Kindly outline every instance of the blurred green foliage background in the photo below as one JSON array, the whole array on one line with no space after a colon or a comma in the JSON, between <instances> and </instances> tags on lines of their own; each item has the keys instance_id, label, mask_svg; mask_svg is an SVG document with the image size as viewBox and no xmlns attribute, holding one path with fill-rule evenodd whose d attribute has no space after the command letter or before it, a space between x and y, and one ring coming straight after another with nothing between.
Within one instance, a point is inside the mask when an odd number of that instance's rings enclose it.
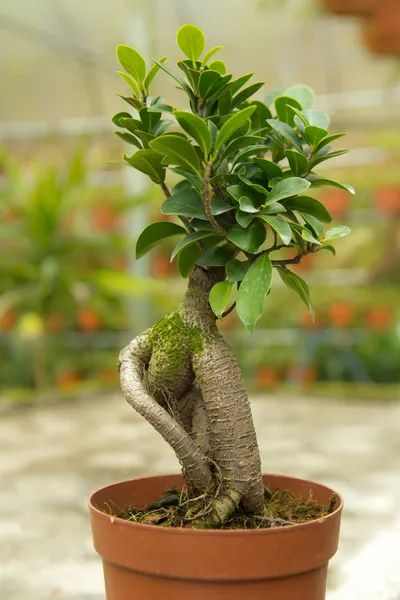
<instances>
[{"instance_id":1,"label":"blurred green foliage background","mask_svg":"<svg viewBox=\"0 0 400 600\"><path fill-rule=\"evenodd\" d=\"M268 82L259 97L279 84L307 83L317 91L316 107L332 113L333 132L348 131L346 142L354 151L333 161L326 174L356 186L356 197L336 189L319 193L337 224L350 224L354 233L339 245L337 258L319 252L297 268L310 285L317 315L313 324L298 299L276 281L266 304L265 314L251 337L232 316L220 324L237 351L249 388L279 392L289 387L311 394L369 395L380 398L399 397L400 369L400 146L400 87L396 60L373 57L362 45L357 23L328 17L313 0L221 2L104 0L35 2L3 0L0 11L0 65L3 93L0 98L0 384L4 396L30 399L32 390L70 392L117 387L117 351L138 332L175 307L185 287L169 257L171 246L166 243L141 262L134 262L134 239L147 221L160 219L161 194L121 162L125 144L114 135L110 115L124 108L117 94L127 92L116 74L115 45L126 42L150 57L168 54L171 65L176 57L175 30L186 21L196 23L206 32L208 45L224 44L224 58L237 74L254 70L257 79ZM163 74L158 79L164 95L179 103L179 93Z\"/></svg>"}]
</instances>

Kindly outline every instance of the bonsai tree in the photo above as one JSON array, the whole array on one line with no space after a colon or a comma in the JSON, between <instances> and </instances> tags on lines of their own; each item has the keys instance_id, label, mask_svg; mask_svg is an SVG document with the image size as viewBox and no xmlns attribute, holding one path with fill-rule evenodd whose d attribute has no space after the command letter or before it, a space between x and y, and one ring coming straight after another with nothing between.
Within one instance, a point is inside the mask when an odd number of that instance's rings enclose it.
<instances>
[{"instance_id":1,"label":"bonsai tree","mask_svg":"<svg viewBox=\"0 0 400 600\"><path fill-rule=\"evenodd\" d=\"M133 48L123 45L117 48L117 57L125 72L118 72L131 88L131 94L123 98L137 113L120 112L112 118L119 136L135 147L135 152L124 157L128 165L146 174L166 195L160 211L177 219L152 223L142 231L137 241L136 256L140 258L163 240L172 236L179 238L170 258L178 263L179 273L188 280L186 293L176 310L139 335L121 352L119 362L122 391L127 401L158 431L174 450L181 464L184 479L189 490L198 495L209 492L212 498L205 513L192 523L196 526L217 527L232 515L239 505L249 513L260 514L264 509L264 495L259 452L248 398L235 355L217 328L216 321L235 309L249 334L262 314L275 271L286 285L296 293L312 312L309 289L305 281L289 269L308 254L323 251L336 253L330 242L351 232L346 226L331 227L324 234L323 223L331 222L331 216L322 203L313 197L314 190L327 184L354 192L351 186L329 180L315 172L319 164L347 151L333 151L330 144L345 134L329 134L329 115L311 108L315 95L308 86L298 85L270 94L263 101L251 99L263 86L262 81L248 85L252 72L234 79L222 61L213 59L222 46L215 47L203 54L205 46L204 34L198 27L188 24L178 30L177 43L184 56L177 64L181 75L166 66L166 57L156 60L148 71L143 57ZM161 96L151 96L149 90L154 78L161 70L174 79L187 104L185 111L170 105Z\"/></svg>"}]
</instances>

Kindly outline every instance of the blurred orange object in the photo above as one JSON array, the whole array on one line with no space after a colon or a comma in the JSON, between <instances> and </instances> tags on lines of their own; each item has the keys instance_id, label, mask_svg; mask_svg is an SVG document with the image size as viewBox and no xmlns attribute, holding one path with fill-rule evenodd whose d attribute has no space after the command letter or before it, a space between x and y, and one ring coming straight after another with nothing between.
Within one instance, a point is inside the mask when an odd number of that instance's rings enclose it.
<instances>
[{"instance_id":1,"label":"blurred orange object","mask_svg":"<svg viewBox=\"0 0 400 600\"><path fill-rule=\"evenodd\" d=\"M338 189L334 189L325 191L321 197L322 202L333 217L343 217L348 212L350 205L350 197L349 193Z\"/></svg>"},{"instance_id":2,"label":"blurred orange object","mask_svg":"<svg viewBox=\"0 0 400 600\"><path fill-rule=\"evenodd\" d=\"M336 302L330 306L328 310L328 316L330 324L337 327L349 327L354 320L355 314L355 309L353 305L349 303L343 302Z\"/></svg>"},{"instance_id":3,"label":"blurred orange object","mask_svg":"<svg viewBox=\"0 0 400 600\"><path fill-rule=\"evenodd\" d=\"M119 220L118 216L115 212L111 206L104 204L98 204L93 209L93 224L96 229L100 231L113 231L118 228Z\"/></svg>"},{"instance_id":4,"label":"blurred orange object","mask_svg":"<svg viewBox=\"0 0 400 600\"><path fill-rule=\"evenodd\" d=\"M51 333L57 333L61 331L64 327L64 322L63 317L60 313L54 312L48 314L45 318L45 330Z\"/></svg>"},{"instance_id":5,"label":"blurred orange object","mask_svg":"<svg viewBox=\"0 0 400 600\"><path fill-rule=\"evenodd\" d=\"M103 369L100 373L100 380L105 384L112 384L118 381L119 377L119 375L117 369Z\"/></svg>"},{"instance_id":6,"label":"blurred orange object","mask_svg":"<svg viewBox=\"0 0 400 600\"><path fill-rule=\"evenodd\" d=\"M9 309L0 316L0 331L7 331L11 330L14 326L16 322L17 318L17 314L16 313L13 309Z\"/></svg>"},{"instance_id":7,"label":"blurred orange object","mask_svg":"<svg viewBox=\"0 0 400 600\"><path fill-rule=\"evenodd\" d=\"M364 16L373 13L380 0L321 0L326 9L334 14L352 16Z\"/></svg>"},{"instance_id":8,"label":"blurred orange object","mask_svg":"<svg viewBox=\"0 0 400 600\"><path fill-rule=\"evenodd\" d=\"M264 389L272 389L276 388L279 382L279 377L277 371L274 369L265 365L258 365L255 372L256 382L259 388Z\"/></svg>"},{"instance_id":9,"label":"blurred orange object","mask_svg":"<svg viewBox=\"0 0 400 600\"><path fill-rule=\"evenodd\" d=\"M380 0L377 4L376 10L373 18L367 21L364 31L364 38L367 45L372 51L378 54L400 56L400 4L399 0Z\"/></svg>"},{"instance_id":10,"label":"blurred orange object","mask_svg":"<svg viewBox=\"0 0 400 600\"><path fill-rule=\"evenodd\" d=\"M56 383L59 389L63 389L65 390L74 388L82 379L82 375L80 371L76 369L66 369L58 373L56 379Z\"/></svg>"},{"instance_id":11,"label":"blurred orange object","mask_svg":"<svg viewBox=\"0 0 400 600\"><path fill-rule=\"evenodd\" d=\"M297 365L291 370L290 374L291 378L294 382L306 385L314 382L317 378L317 371L314 365L310 364L308 365Z\"/></svg>"},{"instance_id":12,"label":"blurred orange object","mask_svg":"<svg viewBox=\"0 0 400 600\"><path fill-rule=\"evenodd\" d=\"M375 307L368 310L366 314L366 324L369 329L377 331L386 330L390 328L393 322L393 311L388 307L383 306L381 307Z\"/></svg>"},{"instance_id":13,"label":"blurred orange object","mask_svg":"<svg viewBox=\"0 0 400 600\"><path fill-rule=\"evenodd\" d=\"M79 309L78 308L77 318L77 322L81 330L86 331L95 331L100 329L101 325L101 320L98 314L92 309L88 307L84 307Z\"/></svg>"},{"instance_id":14,"label":"blurred orange object","mask_svg":"<svg viewBox=\"0 0 400 600\"><path fill-rule=\"evenodd\" d=\"M163 254L159 254L154 256L153 260L151 265L152 275L156 277L167 277L172 275L175 271L175 266L170 261L169 255Z\"/></svg>"},{"instance_id":15,"label":"blurred orange object","mask_svg":"<svg viewBox=\"0 0 400 600\"><path fill-rule=\"evenodd\" d=\"M400 214L400 187L386 187L378 190L376 194L376 204L378 209L383 212L389 214Z\"/></svg>"}]
</instances>

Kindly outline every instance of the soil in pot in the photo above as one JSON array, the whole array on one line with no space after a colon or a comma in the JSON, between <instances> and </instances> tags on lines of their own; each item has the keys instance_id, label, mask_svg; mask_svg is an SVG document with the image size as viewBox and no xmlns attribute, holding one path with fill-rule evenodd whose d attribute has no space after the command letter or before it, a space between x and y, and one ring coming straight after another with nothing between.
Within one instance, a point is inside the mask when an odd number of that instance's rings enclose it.
<instances>
[{"instance_id":1,"label":"soil in pot","mask_svg":"<svg viewBox=\"0 0 400 600\"><path fill-rule=\"evenodd\" d=\"M239 508L219 529L267 529L272 527L287 526L309 522L327 516L334 511L338 498L334 493L327 505L317 503L312 497L306 498L296 496L289 491L281 490L271 490L265 487L264 491L265 503L265 516L247 514L243 509ZM121 512L114 512L110 505L110 513L122 519L139 523L164 527L177 527L214 528L207 520L208 508L214 499L212 494L197 497L190 496L185 488L181 490L174 487L167 490L164 495L144 508L139 509L134 506L127 507Z\"/></svg>"}]
</instances>

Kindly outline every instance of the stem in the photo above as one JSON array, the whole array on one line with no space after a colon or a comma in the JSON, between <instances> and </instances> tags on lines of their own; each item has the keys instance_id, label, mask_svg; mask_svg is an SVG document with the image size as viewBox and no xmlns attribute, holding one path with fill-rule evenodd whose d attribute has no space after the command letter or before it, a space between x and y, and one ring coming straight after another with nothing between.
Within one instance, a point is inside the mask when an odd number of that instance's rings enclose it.
<instances>
[{"instance_id":1,"label":"stem","mask_svg":"<svg viewBox=\"0 0 400 600\"><path fill-rule=\"evenodd\" d=\"M212 170L213 166L211 162L206 165L204 180L204 187L203 200L206 213L209 220L214 230L218 233L224 236L226 235L226 231L218 224L213 215L211 211L211 201L213 192L212 188L210 184L210 180L212 175Z\"/></svg>"}]
</instances>

